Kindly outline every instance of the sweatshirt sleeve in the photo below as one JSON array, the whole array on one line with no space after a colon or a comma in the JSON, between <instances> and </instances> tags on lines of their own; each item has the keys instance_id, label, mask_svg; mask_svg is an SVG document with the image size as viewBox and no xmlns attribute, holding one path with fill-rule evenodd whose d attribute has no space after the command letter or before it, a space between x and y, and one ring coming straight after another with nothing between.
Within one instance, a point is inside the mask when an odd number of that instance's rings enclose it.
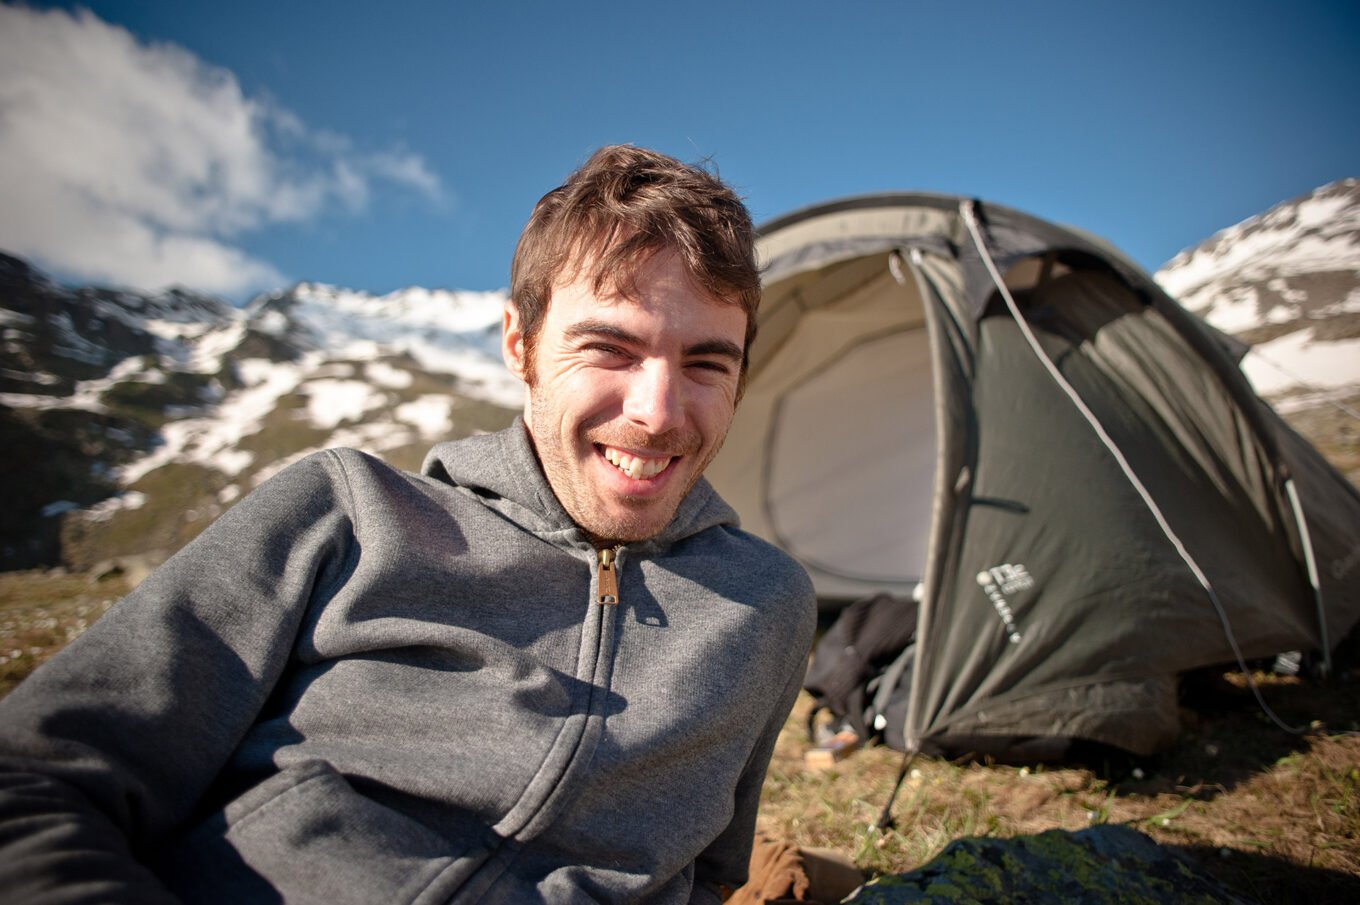
<instances>
[{"instance_id":1,"label":"sweatshirt sleeve","mask_svg":"<svg viewBox=\"0 0 1360 905\"><path fill-rule=\"evenodd\" d=\"M165 834L186 820L256 718L285 667L309 603L341 580L353 548L351 509L342 468L334 453L319 453L283 471L231 509L0 703L0 886L8 903L157 903L174 901L140 859L153 856Z\"/></svg>"},{"instance_id":2,"label":"sweatshirt sleeve","mask_svg":"<svg viewBox=\"0 0 1360 905\"><path fill-rule=\"evenodd\" d=\"M722 889L734 890L746 882L762 788L768 767L779 735L801 689L816 623L816 602L810 583L801 569L797 569L797 590L789 596L798 602L789 617L798 620L797 640L786 652L789 664L788 678L772 709L768 720L752 751L734 793L734 813L728 827L696 860L695 883L690 903L722 902Z\"/></svg>"}]
</instances>

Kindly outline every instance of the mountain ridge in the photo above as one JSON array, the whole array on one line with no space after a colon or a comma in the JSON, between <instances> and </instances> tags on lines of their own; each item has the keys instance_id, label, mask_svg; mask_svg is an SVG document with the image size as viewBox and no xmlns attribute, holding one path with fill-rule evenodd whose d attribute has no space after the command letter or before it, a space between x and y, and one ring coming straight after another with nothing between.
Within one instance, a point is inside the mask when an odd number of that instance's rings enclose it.
<instances>
[{"instance_id":1,"label":"mountain ridge","mask_svg":"<svg viewBox=\"0 0 1360 905\"><path fill-rule=\"evenodd\" d=\"M7 475L24 474L24 482L7 481L0 533L0 569L62 563L81 569L147 547L153 560L162 559L238 498L289 462L325 446L354 445L415 469L430 442L504 426L522 402L522 387L500 364L498 337L504 294L413 288L379 296L311 282L260 296L241 308L182 290L153 294L90 287L64 288L17 257L0 258L0 324L4 340L0 376L0 442Z\"/></svg>"},{"instance_id":2,"label":"mountain ridge","mask_svg":"<svg viewBox=\"0 0 1360 905\"><path fill-rule=\"evenodd\" d=\"M1158 282L1187 309L1252 347L1242 367L1256 390L1282 411L1350 397L1360 386L1360 178L1339 179L1217 232L1203 242L1176 255L1154 274Z\"/></svg>"}]
</instances>

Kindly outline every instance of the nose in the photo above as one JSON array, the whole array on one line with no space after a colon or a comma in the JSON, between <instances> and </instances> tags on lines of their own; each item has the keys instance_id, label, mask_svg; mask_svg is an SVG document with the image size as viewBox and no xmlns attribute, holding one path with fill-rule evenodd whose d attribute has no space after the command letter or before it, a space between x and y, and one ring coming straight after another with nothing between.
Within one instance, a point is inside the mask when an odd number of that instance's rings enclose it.
<instances>
[{"instance_id":1,"label":"nose","mask_svg":"<svg viewBox=\"0 0 1360 905\"><path fill-rule=\"evenodd\" d=\"M645 361L630 371L623 409L624 416L633 423L652 434L660 434L681 426L684 419L679 377L667 361L651 359Z\"/></svg>"}]
</instances>

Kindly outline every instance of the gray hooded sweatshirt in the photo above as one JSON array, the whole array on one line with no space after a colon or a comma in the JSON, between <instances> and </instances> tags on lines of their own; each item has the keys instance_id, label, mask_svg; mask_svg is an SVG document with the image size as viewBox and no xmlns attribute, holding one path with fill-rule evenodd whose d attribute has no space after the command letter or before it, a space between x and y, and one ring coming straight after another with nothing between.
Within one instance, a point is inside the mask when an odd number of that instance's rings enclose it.
<instances>
[{"instance_id":1,"label":"gray hooded sweatshirt","mask_svg":"<svg viewBox=\"0 0 1360 905\"><path fill-rule=\"evenodd\" d=\"M519 422L505 432L435 446L420 475L404 474L354 450L324 451L288 468L237 505L0 704L0 891L5 902L461 903L718 901L718 887L743 881L761 784L775 738L799 688L816 617L811 584L789 557L736 528L734 513L700 480L660 537L620 548L611 574L553 496ZM612 578L618 602L600 601Z\"/></svg>"}]
</instances>

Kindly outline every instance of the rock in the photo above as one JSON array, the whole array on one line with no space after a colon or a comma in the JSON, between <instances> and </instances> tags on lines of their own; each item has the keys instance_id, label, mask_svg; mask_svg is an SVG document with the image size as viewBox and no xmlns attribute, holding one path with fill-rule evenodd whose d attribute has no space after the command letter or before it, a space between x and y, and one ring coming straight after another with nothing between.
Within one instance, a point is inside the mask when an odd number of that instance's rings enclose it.
<instances>
[{"instance_id":1,"label":"rock","mask_svg":"<svg viewBox=\"0 0 1360 905\"><path fill-rule=\"evenodd\" d=\"M956 840L929 864L913 872L880 878L863 887L844 902L856 905L904 905L908 903L974 903L1064 902L1091 905L1123 903L1219 903L1223 905L1251 905L1251 900L1232 892L1191 863L1133 829L1117 825L1102 825L1075 832L1056 830L1008 839L974 838Z\"/></svg>"}]
</instances>

